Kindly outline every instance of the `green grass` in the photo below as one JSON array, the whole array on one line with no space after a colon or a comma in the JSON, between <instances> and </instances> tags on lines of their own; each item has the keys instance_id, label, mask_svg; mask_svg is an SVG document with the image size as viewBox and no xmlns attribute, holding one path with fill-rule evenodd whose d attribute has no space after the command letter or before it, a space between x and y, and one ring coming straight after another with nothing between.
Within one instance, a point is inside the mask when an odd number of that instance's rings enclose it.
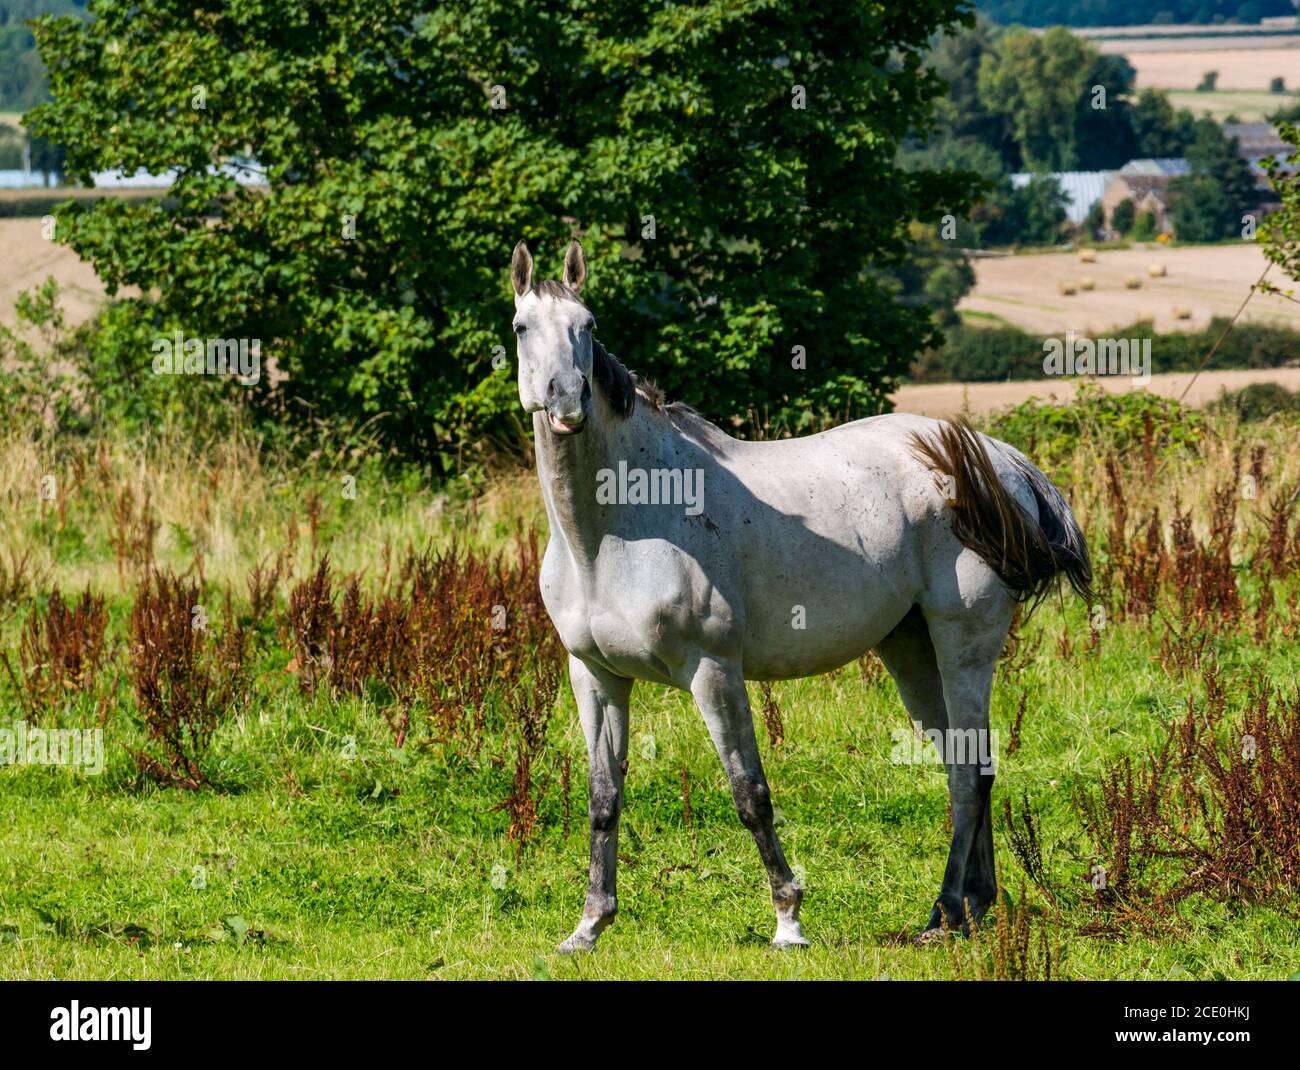
<instances>
[{"instance_id":1,"label":"green grass","mask_svg":"<svg viewBox=\"0 0 1300 1070\"><path fill-rule=\"evenodd\" d=\"M1263 120L1267 115L1296 103L1296 94L1291 91L1281 94L1270 93L1266 90L1217 90L1213 92L1198 92L1194 90L1165 90L1174 109L1187 108L1199 117L1207 114L1215 120L1222 122L1233 116L1240 122L1251 122ZM1208 56L1207 64L1212 65Z\"/></svg>"},{"instance_id":2,"label":"green grass","mask_svg":"<svg viewBox=\"0 0 1300 1070\"><path fill-rule=\"evenodd\" d=\"M502 978L551 977L942 978L952 973L946 950L902 944L895 934L917 931L939 886L947 843L945 781L938 766L892 764L895 732L908 726L889 679L866 683L852 667L833 675L776 686L788 737L779 751L763 745L787 854L806 875L805 921L812 949L780 954L766 947L774 924L757 853L737 819L705 729L686 695L641 684L634 696L628 798L620 848L620 916L593 955L569 959L553 952L577 919L584 891L586 858L581 741L570 696L561 698L546 766L541 831L517 865L497 803L509 792L510 766L488 748L473 758L416 740L398 753L380 717L364 702L301 701L282 672L262 684L263 700L223 728L213 747L215 791L163 791L140 780L121 746L136 740L126 717L109 722L109 768L97 779L64 770L16 767L0 771L0 803L8 817L0 834L0 975L9 978ZM1142 752L1199 684L1165 676L1139 629L1108 630L1100 651L1067 664L1048 652L995 690L994 721L1004 749L1020 688L1030 693L1020 750L1001 759L995 799L1026 792L1040 813L1050 872L1066 903L1086 904L1090 852L1067 801L1074 776L1093 778L1105 758ZM1099 939L1077 935L1091 908L1071 905L1062 914L1063 973L1075 978L1283 978L1300 969L1293 917L1275 908L1195 898L1184 901L1161 934ZM1235 642L1220 651L1225 667L1264 663L1276 680L1296 678L1300 660L1292 647L1263 651ZM1064 627L1086 637L1082 607L1069 607L1067 619L1048 608L1032 623L1050 649ZM571 829L564 836L557 764L562 753L574 759ZM1013 895L1023 879L998 827L1001 872ZM692 823L684 824L681 769L689 777ZM343 754L346 736L357 737L356 758Z\"/></svg>"},{"instance_id":3,"label":"green grass","mask_svg":"<svg viewBox=\"0 0 1300 1070\"><path fill-rule=\"evenodd\" d=\"M1008 326L1009 322L1006 318L996 313L978 310L960 310L959 314L963 322L973 326Z\"/></svg>"},{"instance_id":4,"label":"green grass","mask_svg":"<svg viewBox=\"0 0 1300 1070\"><path fill-rule=\"evenodd\" d=\"M948 950L899 938L920 931L940 884L948 841L946 781L938 765L895 764L893 752L910 725L888 677L865 681L857 669L775 685L787 739L775 749L758 728L785 849L807 886L803 922L814 947L789 954L769 950L774 921L758 852L736 817L714 750L688 695L640 683L634 693L627 800L620 844L620 915L593 955L564 959L553 950L578 920L586 884L585 754L571 695L563 687L535 775L540 794L538 831L518 858L500 804L512 790L513 753L494 729L476 750L436 741L418 710L401 751L373 698L304 698L269 625L262 630L252 699L218 730L205 767L213 785L196 792L160 788L139 774L127 749L143 744L127 674L105 686L107 767L100 777L41 767L0 767L0 978L787 978L947 978L956 972ZM15 430L0 445L0 646L12 659L32 595L4 601L5 576L16 552L31 551L38 598L57 581L68 595L88 585L107 596L118 671L134 580L120 583L111 545L113 504L124 486L153 490L158 560L180 572L202 547L210 590L243 589L248 569L296 537L297 579L311 564L305 497L322 496L317 536L340 570L381 570L386 548L467 537L484 546L506 546L517 517L538 521L536 485L527 474L496 480L473 502L361 466L356 501L339 501L332 466L290 473L242 439L217 452L173 440L151 457L120 437L86 445L88 479L61 478L62 510L32 495L51 451ZM1124 928L1109 939L1084 934L1102 915L1086 882L1095 855L1070 800L1076 783L1095 788L1104 762L1147 753L1204 687L1199 675L1168 673L1157 660L1162 626L1112 625L1092 651L1084 605L1047 603L1026 629L1022 650L996 680L991 718L1001 740L993 819L1003 887L1016 899L1025 881L1003 828L1002 799L1028 800L1039 815L1049 881L1058 902L1063 976L1075 978L1284 978L1300 971L1294 904L1191 896L1145 928ZM1155 480L1143 479L1131 443L1130 527L1149 502L1205 504L1214 485L1230 477L1232 449L1264 445L1271 491L1300 479L1289 428L1242 429L1224 418L1196 454L1169 454ZM1280 630L1291 592L1279 586L1274 640L1256 645L1246 626L1215 641L1234 718L1246 701L1244 678L1255 667L1291 693L1300 679L1300 648ZM1107 530L1099 447L1085 442L1051 470L1070 492L1094 541ZM97 723L95 695L68 700L52 723L77 727ZM14 688L0 669L0 728L17 718ZM1018 751L1006 753L1021 693L1028 699ZM1027 887L1037 926L1052 923L1045 895ZM572 771L567 836L560 769L567 755ZM959 968L974 952L965 940L953 946ZM689 781L690 824L681 786Z\"/></svg>"}]
</instances>

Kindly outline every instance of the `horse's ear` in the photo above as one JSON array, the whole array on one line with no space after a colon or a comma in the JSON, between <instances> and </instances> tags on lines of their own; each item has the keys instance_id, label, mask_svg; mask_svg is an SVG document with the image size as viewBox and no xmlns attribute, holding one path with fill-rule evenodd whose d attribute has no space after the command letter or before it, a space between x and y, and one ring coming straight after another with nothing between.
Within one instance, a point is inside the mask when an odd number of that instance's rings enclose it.
<instances>
[{"instance_id":1,"label":"horse's ear","mask_svg":"<svg viewBox=\"0 0 1300 1070\"><path fill-rule=\"evenodd\" d=\"M562 277L565 285L576 293L580 292L582 287L585 282L587 273L585 255L581 246L577 241L572 240L566 252Z\"/></svg>"},{"instance_id":2,"label":"horse's ear","mask_svg":"<svg viewBox=\"0 0 1300 1070\"><path fill-rule=\"evenodd\" d=\"M525 242L521 239L515 247L512 255L511 268L511 279L515 294L521 296L530 289L533 269L533 260Z\"/></svg>"}]
</instances>

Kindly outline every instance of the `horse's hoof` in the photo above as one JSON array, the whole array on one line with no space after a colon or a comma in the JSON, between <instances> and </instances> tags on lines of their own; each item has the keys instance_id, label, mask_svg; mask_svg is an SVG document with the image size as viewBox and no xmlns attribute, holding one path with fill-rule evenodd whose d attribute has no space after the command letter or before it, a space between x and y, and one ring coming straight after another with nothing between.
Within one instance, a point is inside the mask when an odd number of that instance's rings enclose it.
<instances>
[{"instance_id":1,"label":"horse's hoof","mask_svg":"<svg viewBox=\"0 0 1300 1070\"><path fill-rule=\"evenodd\" d=\"M772 941L771 946L776 949L784 950L784 949L810 946L810 942L803 934L801 926L797 920L792 923L779 923L777 932Z\"/></svg>"},{"instance_id":2,"label":"horse's hoof","mask_svg":"<svg viewBox=\"0 0 1300 1070\"><path fill-rule=\"evenodd\" d=\"M771 944L772 948L779 950L784 950L794 948L810 947L810 941L801 935L796 937L777 937L773 939Z\"/></svg>"},{"instance_id":3,"label":"horse's hoof","mask_svg":"<svg viewBox=\"0 0 1300 1070\"><path fill-rule=\"evenodd\" d=\"M593 951L596 944L596 937L576 932L557 946L557 952L566 955Z\"/></svg>"}]
</instances>

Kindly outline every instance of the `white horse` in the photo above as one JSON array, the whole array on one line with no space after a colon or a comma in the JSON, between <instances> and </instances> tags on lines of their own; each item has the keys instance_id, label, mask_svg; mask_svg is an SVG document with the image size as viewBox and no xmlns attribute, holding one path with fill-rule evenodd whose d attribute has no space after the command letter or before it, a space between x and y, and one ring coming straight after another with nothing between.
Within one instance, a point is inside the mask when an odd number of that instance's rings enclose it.
<instances>
[{"instance_id":1,"label":"white horse","mask_svg":"<svg viewBox=\"0 0 1300 1070\"><path fill-rule=\"evenodd\" d=\"M1062 495L1020 452L965 427L910 415L881 415L793 441L748 442L734 439L684 405L664 404L594 340L594 318L579 296L586 276L585 256L576 241L567 248L561 282L533 283L533 259L521 240L512 256L520 401L533 416L537 468L551 531L540 578L543 600L569 654L569 672L589 755L590 881L581 921L559 950L590 949L616 914L617 833L627 767L629 698L637 678L672 685L693 694L721 759L739 815L755 839L772 887L778 947L806 944L799 917L802 896L774 831L771 797L760 760L745 683L827 673L874 649L889 671L912 718L926 729L986 741L992 676L1019 601L1039 598L1061 573L1085 597L1092 577L1084 539ZM968 755L945 753L954 830L944 877L926 932L948 925L967 932L996 897L990 798L993 778L973 747Z\"/></svg>"}]
</instances>

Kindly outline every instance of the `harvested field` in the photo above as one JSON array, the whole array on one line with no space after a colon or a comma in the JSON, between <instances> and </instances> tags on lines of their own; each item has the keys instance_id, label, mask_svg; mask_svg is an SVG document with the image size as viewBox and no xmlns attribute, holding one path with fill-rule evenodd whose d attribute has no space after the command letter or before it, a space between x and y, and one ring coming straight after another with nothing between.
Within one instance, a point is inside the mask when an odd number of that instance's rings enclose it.
<instances>
[{"instance_id":1,"label":"harvested field","mask_svg":"<svg viewBox=\"0 0 1300 1070\"><path fill-rule=\"evenodd\" d=\"M1203 329L1214 316L1232 316L1267 264L1260 248L1248 243L1168 248L1152 243L1121 250L1098 250L1096 262L1082 265L1076 252L975 259L976 285L959 306L959 311L995 317L1028 331L1051 334L1068 330L1101 332L1124 327L1149 314L1157 331ZM1275 296L1256 295L1242 316L1244 321L1276 323L1300 329L1300 305ZM1095 289L1063 297L1057 285L1086 276L1095 280ZM1167 274L1159 279L1148 276L1148 267L1157 263L1167 266ZM1135 276L1141 279L1140 288L1126 289L1124 280ZM1180 320L1175 311L1190 310L1190 317Z\"/></svg>"},{"instance_id":2,"label":"harvested field","mask_svg":"<svg viewBox=\"0 0 1300 1070\"><path fill-rule=\"evenodd\" d=\"M1275 39L1269 38L1267 47L1253 47L1245 41L1232 41L1230 48L1217 47L1211 38L1154 42L1100 42L1103 52L1123 53L1137 72L1138 88L1195 89L1206 71L1219 71L1218 88L1228 90L1266 90L1272 78L1282 76L1289 89L1300 85L1300 37L1288 38L1291 47L1276 47Z\"/></svg>"},{"instance_id":3,"label":"harvested field","mask_svg":"<svg viewBox=\"0 0 1300 1070\"><path fill-rule=\"evenodd\" d=\"M891 396L898 410L936 418L948 418L964 412L982 416L1033 398L1063 402L1071 400L1082 384L1097 385L1111 393L1122 393L1142 388L1160 396L1180 398L1192 377L1192 372L1154 374L1144 388L1139 386L1130 378L1122 376L1088 378L1076 377L989 383L952 383L905 385ZM1203 406L1216 399L1223 390L1234 391L1256 382L1277 382L1292 390L1300 390L1300 368L1211 371L1200 374L1183 400L1195 406Z\"/></svg>"},{"instance_id":4,"label":"harvested field","mask_svg":"<svg viewBox=\"0 0 1300 1070\"><path fill-rule=\"evenodd\" d=\"M60 285L64 310L69 324L76 325L91 317L102 299L105 289L91 266L83 261L69 248L42 237L42 222L40 218L0 219L0 249L4 250L4 269L0 273L0 323L12 324L14 304L19 294L41 284L48 276L53 276Z\"/></svg>"}]
</instances>

